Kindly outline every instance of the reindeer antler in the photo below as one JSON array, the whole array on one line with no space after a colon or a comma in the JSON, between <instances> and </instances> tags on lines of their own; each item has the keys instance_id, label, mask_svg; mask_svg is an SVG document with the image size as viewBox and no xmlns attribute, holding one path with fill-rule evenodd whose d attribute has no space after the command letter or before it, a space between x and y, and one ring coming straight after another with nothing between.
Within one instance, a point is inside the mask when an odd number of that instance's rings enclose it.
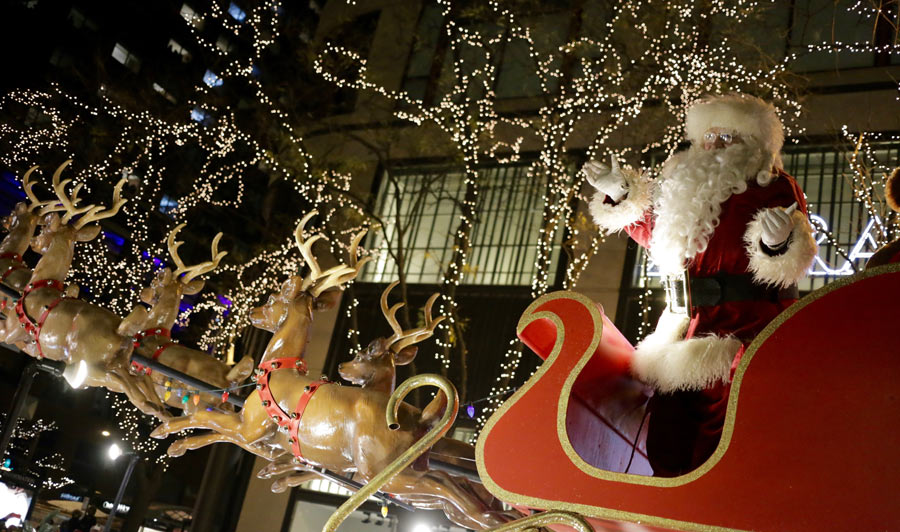
<instances>
[{"instance_id":1,"label":"reindeer antler","mask_svg":"<svg viewBox=\"0 0 900 532\"><path fill-rule=\"evenodd\" d=\"M81 200L77 197L83 185L78 183L73 189L71 199L65 192L65 188L72 179L59 180L63 171L73 161L69 159L60 165L53 174L52 181L52 187L60 203L52 202L46 202L39 212L42 217L46 213L64 211L66 212L62 219L62 223L68 223L72 217L88 211L93 205L80 208L76 207Z\"/></svg>"},{"instance_id":2,"label":"reindeer antler","mask_svg":"<svg viewBox=\"0 0 900 532\"><path fill-rule=\"evenodd\" d=\"M167 239L167 246L170 254L177 268L173 274L173 278L177 278L181 273L185 274L181 281L186 284L198 276L214 270L228 252L218 252L218 245L223 233L218 233L214 238L211 245L211 254L212 260L191 266L186 266L178 254L177 250L185 242L181 241L175 241L175 237L186 224L182 223L174 228L170 233Z\"/></svg>"},{"instance_id":3,"label":"reindeer antler","mask_svg":"<svg viewBox=\"0 0 900 532\"><path fill-rule=\"evenodd\" d=\"M182 280L183 283L188 283L195 278L200 275L211 272L217 268L222 258L227 255L226 251L218 252L218 246L219 242L222 237L223 233L219 232L214 238L211 245L211 254L212 260L204 262L190 268Z\"/></svg>"},{"instance_id":4,"label":"reindeer antler","mask_svg":"<svg viewBox=\"0 0 900 532\"><path fill-rule=\"evenodd\" d=\"M396 318L396 312L405 305L401 302L389 308L387 302L388 296L392 289L398 285L400 281L393 281L382 294L380 303L383 314L394 332L392 336L386 340L393 352L398 353L404 348L424 340L432 336L437 325L447 317L441 315L436 319L432 319L432 308L434 303L441 294L435 292L428 300L424 308L425 326L407 330L403 330Z\"/></svg>"},{"instance_id":5,"label":"reindeer antler","mask_svg":"<svg viewBox=\"0 0 900 532\"><path fill-rule=\"evenodd\" d=\"M294 232L295 240L299 250L310 270L309 275L303 279L300 290L309 291L315 298L330 288L339 287L355 278L361 270L362 266L370 259L366 256L360 261L357 257L357 251L358 245L366 231L362 231L353 238L350 248L350 265L339 264L323 272L312 251L312 244L325 237L319 233L306 240L302 234L305 226L311 218L318 214L316 210L312 210L303 217Z\"/></svg>"},{"instance_id":6,"label":"reindeer antler","mask_svg":"<svg viewBox=\"0 0 900 532\"><path fill-rule=\"evenodd\" d=\"M173 228L170 232L167 238L167 246L169 253L177 267L173 274L174 278L183 273L189 269L184 264L177 252L178 248L185 242L181 241L175 241L175 237L186 224L182 223Z\"/></svg>"},{"instance_id":7,"label":"reindeer antler","mask_svg":"<svg viewBox=\"0 0 900 532\"><path fill-rule=\"evenodd\" d=\"M123 177L115 186L113 196L113 205L108 209L102 205L91 205L85 214L75 222L74 228L79 229L90 223L111 217L115 215L128 200L121 198L121 191L127 179ZM77 195L77 191L81 189L81 184L78 184L73 191L73 198ZM63 221L66 221L65 216Z\"/></svg>"},{"instance_id":8,"label":"reindeer antler","mask_svg":"<svg viewBox=\"0 0 900 532\"><path fill-rule=\"evenodd\" d=\"M33 188L36 183L30 180L30 175L39 167L36 165L27 170L22 179L22 185L28 200L27 208L28 212L32 212L37 208L47 205L53 201L51 200L39 200L34 193Z\"/></svg>"}]
</instances>

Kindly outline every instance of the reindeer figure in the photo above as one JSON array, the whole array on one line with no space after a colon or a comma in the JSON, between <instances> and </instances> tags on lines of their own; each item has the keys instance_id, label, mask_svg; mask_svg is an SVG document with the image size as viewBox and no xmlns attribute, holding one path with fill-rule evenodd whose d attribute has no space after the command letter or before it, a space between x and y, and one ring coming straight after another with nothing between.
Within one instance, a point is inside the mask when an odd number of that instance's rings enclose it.
<instances>
[{"instance_id":1,"label":"reindeer figure","mask_svg":"<svg viewBox=\"0 0 900 532\"><path fill-rule=\"evenodd\" d=\"M425 323L424 327L404 331L397 320L396 313L404 305L400 302L389 308L387 301L389 294L400 282L396 281L388 286L382 294L380 302L382 311L394 334L390 337L374 339L365 349L358 352L353 360L339 365L338 372L342 378L354 384L390 395L394 391L396 383L396 367L410 364L416 356L418 348L415 344L432 336L435 327L446 318L442 315L432 321L431 314L432 306L439 296L437 292L428 299L424 309Z\"/></svg>"},{"instance_id":2,"label":"reindeer figure","mask_svg":"<svg viewBox=\"0 0 900 532\"><path fill-rule=\"evenodd\" d=\"M171 231L167 239L167 247L176 267L175 271L165 267L158 273L149 286L141 291L141 300L150 306L150 311L139 305L123 321L118 330L121 335L133 337L136 351L165 365L223 389L238 384L247 378L252 371L254 362L252 357L245 357L232 368L208 353L180 345L170 340L170 331L177 319L181 300L184 294L192 295L201 292L205 281L195 278L214 270L228 252L218 252L218 245L223 233L216 234L211 246L211 260L187 267L177 253L183 242L174 239L185 224L180 224ZM201 394L202 403L196 406L189 400L186 404L178 397L170 397L167 404L191 413L199 406L215 405L221 402L219 398ZM165 390L166 377L134 364L136 371L148 373L156 386L157 392L162 396Z\"/></svg>"},{"instance_id":3,"label":"reindeer figure","mask_svg":"<svg viewBox=\"0 0 900 532\"><path fill-rule=\"evenodd\" d=\"M366 259L356 261L356 248L364 233L357 234L350 247L350 266L339 265L324 272L319 267L310 249L319 236L304 240L301 231L314 212L303 218L295 233L298 246L312 272L306 277L294 276L284 283L280 291L270 296L267 304L254 310L250 317L254 326L272 331L273 335L257 371L257 389L249 395L241 412L235 414L204 411L165 422L150 435L158 438L190 428L212 429L213 433L180 439L171 445L168 452L173 456L216 442L229 442L271 460L290 453L298 464L322 467L343 474L354 472L363 481L370 480L411 446L439 419L447 399L441 393L422 412L406 403L400 406L397 430L390 430L384 418L389 396L382 391L332 384L308 377L302 358L314 309L336 304L337 290L357 275ZM452 520L466 527L481 529L496 526L506 521L507 517L442 472L407 468L384 486L385 490L424 508L442 508Z\"/></svg>"},{"instance_id":4,"label":"reindeer figure","mask_svg":"<svg viewBox=\"0 0 900 532\"><path fill-rule=\"evenodd\" d=\"M101 205L78 207L81 184L74 186L71 198L66 195L65 188L70 179L60 180L61 171L72 161L68 161L54 173L53 188L60 204L44 207L40 213L44 215L42 232L33 240L32 248L42 255L15 308L21 327L31 335L26 350L33 356L65 361L69 366L64 375L71 385L103 386L115 392L124 392L132 403L142 411L162 419L169 417L154 391L149 377L130 375L129 368L132 340L117 333L121 318L101 307L65 295L63 283L73 259L75 242L93 240L100 232L98 221L115 215L125 203L120 194L125 181L121 180L114 189L113 206L108 209ZM54 211L64 211L62 218Z\"/></svg>"},{"instance_id":5,"label":"reindeer figure","mask_svg":"<svg viewBox=\"0 0 900 532\"><path fill-rule=\"evenodd\" d=\"M381 392L388 396L394 392L396 381L396 366L408 365L416 356L418 348L415 344L432 336L436 327L445 317L432 318L432 307L439 296L437 292L428 299L424 308L424 326L407 330L403 330L396 317L397 311L402 308L403 302L388 307L388 295L400 283L396 280L383 291L380 301L381 310L393 332L393 336L374 339L365 349L358 352L353 360L339 365L338 371L342 378L365 389ZM299 465L290 457L286 455L275 460L258 473L258 477L266 479L280 477L272 483L272 491L279 493L308 481L314 474ZM448 461L462 467L471 467L475 462L474 446L449 438L443 438L434 446L433 453ZM476 486L461 478L453 478L459 487L473 492L484 501L492 501L493 497L480 486ZM416 466L421 467L424 462L420 459ZM425 504L423 500L417 503L421 506Z\"/></svg>"},{"instance_id":6,"label":"reindeer figure","mask_svg":"<svg viewBox=\"0 0 900 532\"><path fill-rule=\"evenodd\" d=\"M36 228L41 217L37 209L50 202L38 200L33 191L34 182L30 181L30 176L38 167L34 166L25 173L22 179L23 188L27 197L27 201L17 203L10 215L3 219L3 226L9 232L0 243L0 281L7 286L21 292L32 276L32 270L21 260L30 245ZM3 293L0 297L0 305L7 319L0 324L0 341L10 344L16 344L22 347L29 336L22 329L15 318L12 300ZM61 165L56 171L60 172L66 165Z\"/></svg>"},{"instance_id":7,"label":"reindeer figure","mask_svg":"<svg viewBox=\"0 0 900 532\"><path fill-rule=\"evenodd\" d=\"M3 221L4 228L9 232L0 244L0 281L8 286L21 292L30 279L32 271L22 262L22 257L29 247L41 215L35 210L49 203L37 199L33 191L34 182L30 182L30 176L38 167L34 166L27 171L22 179L23 188L27 197L27 201L17 203L13 211ZM57 171L61 171L63 164Z\"/></svg>"}]
</instances>

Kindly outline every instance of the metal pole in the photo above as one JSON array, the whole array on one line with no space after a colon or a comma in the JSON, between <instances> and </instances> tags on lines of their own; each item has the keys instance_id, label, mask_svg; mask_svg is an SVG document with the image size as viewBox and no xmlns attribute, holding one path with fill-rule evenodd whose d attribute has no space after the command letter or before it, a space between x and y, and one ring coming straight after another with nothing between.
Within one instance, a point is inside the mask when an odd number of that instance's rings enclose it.
<instances>
[{"instance_id":1,"label":"metal pole","mask_svg":"<svg viewBox=\"0 0 900 532\"><path fill-rule=\"evenodd\" d=\"M107 518L107 520L104 526L104 532L110 532L110 528L115 516L117 509L120 504L135 466L140 457L135 453L130 453L130 459L123 478L120 485L112 507Z\"/></svg>"},{"instance_id":2,"label":"metal pole","mask_svg":"<svg viewBox=\"0 0 900 532\"><path fill-rule=\"evenodd\" d=\"M151 358L136 353L132 353L131 362L136 362L154 371L171 378L182 382L196 389L201 392L216 394L222 394L221 390L207 383L189 375L166 366ZM229 395L226 401L242 409L245 401L246 400L240 396Z\"/></svg>"},{"instance_id":3,"label":"metal pole","mask_svg":"<svg viewBox=\"0 0 900 532\"><path fill-rule=\"evenodd\" d=\"M2 283L0 283L0 292L9 297L13 300L13 302L17 301L21 296L21 292Z\"/></svg>"},{"instance_id":4,"label":"metal pole","mask_svg":"<svg viewBox=\"0 0 900 532\"><path fill-rule=\"evenodd\" d=\"M433 469L446 472L456 476L461 476L471 481L481 484L482 482L477 472L467 468L450 463L430 458L429 461L429 466Z\"/></svg>"}]
</instances>

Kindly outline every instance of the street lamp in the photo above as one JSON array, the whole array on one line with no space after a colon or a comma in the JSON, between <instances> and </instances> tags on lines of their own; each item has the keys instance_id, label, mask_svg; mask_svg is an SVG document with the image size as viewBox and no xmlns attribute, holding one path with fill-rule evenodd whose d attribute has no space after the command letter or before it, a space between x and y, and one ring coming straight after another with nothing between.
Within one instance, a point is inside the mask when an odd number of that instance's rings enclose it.
<instances>
[{"instance_id":1,"label":"street lamp","mask_svg":"<svg viewBox=\"0 0 900 532\"><path fill-rule=\"evenodd\" d=\"M124 451L118 444L113 442L108 449L108 455L111 460L116 461L120 456L129 455L129 462L121 482L116 496L104 527L104 532L109 532L117 510L120 504L135 466L140 457L138 454L132 451Z\"/></svg>"}]
</instances>

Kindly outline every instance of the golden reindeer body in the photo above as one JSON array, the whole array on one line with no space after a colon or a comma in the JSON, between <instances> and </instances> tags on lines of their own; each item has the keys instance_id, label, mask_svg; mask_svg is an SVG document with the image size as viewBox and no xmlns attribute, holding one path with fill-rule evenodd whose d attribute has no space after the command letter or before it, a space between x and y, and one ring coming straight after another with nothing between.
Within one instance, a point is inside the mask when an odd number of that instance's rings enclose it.
<instances>
[{"instance_id":1,"label":"golden reindeer body","mask_svg":"<svg viewBox=\"0 0 900 532\"><path fill-rule=\"evenodd\" d=\"M319 386L302 412L296 436L302 459L279 461L272 470L273 474L306 469L304 465L318 466L344 474L355 472L358 480L369 481L414 444L440 418L447 399L440 393L423 412L407 404L400 405L396 430L388 428L385 417L390 395L384 390L329 384ZM252 325L274 332L260 365L303 355L314 310L334 304L340 287L358 274L366 259L356 262L356 247L363 235L358 234L350 248L351 266L339 266L322 273L312 256L311 245L318 237L303 241L302 231L307 215L295 231L298 245L312 272L307 278L295 276L284 283L280 291L270 296L266 305L254 309L251 316ZM231 442L270 460L293 455L293 442L271 417L258 388L246 400L242 411L236 414L203 411L165 422L152 433L155 438L192 428L212 429L213 433L184 438L172 444L168 454L175 455L216 442ZM422 508L441 508L454 521L469 528L484 529L502 524L509 518L487 502L465 483L441 471L409 467L393 478L383 489ZM290 415L306 393L305 388L319 384L303 372L289 366L267 373L268 389L282 411ZM398 351L417 340L423 331L415 330L401 338ZM314 477L314 471L290 477L299 482ZM443 442L448 450L461 443Z\"/></svg>"},{"instance_id":2,"label":"golden reindeer body","mask_svg":"<svg viewBox=\"0 0 900 532\"><path fill-rule=\"evenodd\" d=\"M149 310L139 305L123 322L119 329L120 334L134 337L138 343L137 352L149 358L155 358L162 364L203 381L215 387L225 389L240 383L249 376L253 368L252 357L245 357L233 368L208 353L172 342L167 335L178 318L182 296L199 293L205 282L195 277L213 271L227 252L218 252L218 242L223 234L217 234L212 243L211 260L197 265L185 266L177 251L183 242L175 242L175 236L185 224L181 224L172 231L167 239L168 249L176 265L175 271L165 267L158 273L149 286L140 292L142 301L150 306ZM191 413L199 407L221 404L221 395L200 394L200 405L194 405L193 401L184 402L173 394L165 403ZM160 397L165 397L165 383L172 380L157 372L150 372L150 376Z\"/></svg>"},{"instance_id":3,"label":"golden reindeer body","mask_svg":"<svg viewBox=\"0 0 900 532\"><path fill-rule=\"evenodd\" d=\"M36 210L49 202L36 199L33 190L34 182L30 181L30 176L38 167L34 166L27 171L21 180L28 201L17 203L11 214L3 220L3 226L9 232L0 243L0 282L21 293L32 277L32 270L21 259L30 246L37 226L41 218L41 213ZM28 335L20 326L13 309L13 300L4 294L0 294L0 301L5 301L3 311L7 319L0 325L0 341L23 348Z\"/></svg>"},{"instance_id":4,"label":"golden reindeer body","mask_svg":"<svg viewBox=\"0 0 900 532\"><path fill-rule=\"evenodd\" d=\"M24 349L33 356L63 361L69 366L64 375L71 384L105 387L115 392L122 392L143 412L165 419L169 417L154 392L147 376L134 376L129 373L129 360L132 347L130 338L121 337L117 331L122 319L106 309L66 295L61 289L73 260L75 241L91 241L100 233L100 226L93 222L115 215L125 202L120 196L124 180L116 185L113 208L107 210L101 206L77 207L80 185L75 187L71 198L67 197L64 189L69 180L59 181L59 175L68 162L54 173L54 189L61 204L42 208L44 226L40 234L33 239L32 248L42 254L17 308L20 323L31 335ZM66 210L62 219L53 211Z\"/></svg>"}]
</instances>

